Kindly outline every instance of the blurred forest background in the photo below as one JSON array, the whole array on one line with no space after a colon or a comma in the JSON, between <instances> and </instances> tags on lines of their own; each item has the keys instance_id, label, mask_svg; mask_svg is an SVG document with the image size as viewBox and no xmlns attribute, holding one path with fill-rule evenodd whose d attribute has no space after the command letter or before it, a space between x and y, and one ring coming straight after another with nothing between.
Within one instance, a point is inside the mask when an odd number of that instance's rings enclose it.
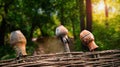
<instances>
[{"instance_id":1,"label":"blurred forest background","mask_svg":"<svg viewBox=\"0 0 120 67\"><path fill-rule=\"evenodd\" d=\"M94 34L96 43L99 47L99 50L119 49L120 49L120 0L0 0L0 60L4 59L13 58L15 57L15 52L10 45L9 40L9 36L12 31L20 29L27 39L27 51L30 55L36 46L34 42L32 42L32 38L43 37L51 37L55 36L55 29L59 24L63 24L69 31L69 37L74 38L74 43L76 52L77 51L82 51L81 46L81 42L79 37L79 33L84 29L86 29L90 31Z\"/></svg>"}]
</instances>

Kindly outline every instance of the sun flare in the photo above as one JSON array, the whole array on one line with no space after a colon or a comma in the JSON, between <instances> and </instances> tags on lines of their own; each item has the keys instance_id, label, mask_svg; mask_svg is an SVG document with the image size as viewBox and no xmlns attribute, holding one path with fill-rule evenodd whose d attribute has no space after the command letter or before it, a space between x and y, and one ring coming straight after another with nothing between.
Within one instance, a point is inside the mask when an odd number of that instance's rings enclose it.
<instances>
[{"instance_id":1,"label":"sun flare","mask_svg":"<svg viewBox=\"0 0 120 67\"><path fill-rule=\"evenodd\" d=\"M104 10L104 8L105 6L103 1L101 1L98 5L98 10Z\"/></svg>"}]
</instances>

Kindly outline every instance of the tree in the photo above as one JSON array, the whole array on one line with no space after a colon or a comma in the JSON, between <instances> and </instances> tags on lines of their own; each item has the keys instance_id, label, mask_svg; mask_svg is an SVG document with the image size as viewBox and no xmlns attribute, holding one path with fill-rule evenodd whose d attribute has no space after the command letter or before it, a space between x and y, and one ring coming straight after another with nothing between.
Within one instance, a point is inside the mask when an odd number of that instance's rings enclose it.
<instances>
[{"instance_id":1,"label":"tree","mask_svg":"<svg viewBox=\"0 0 120 67\"><path fill-rule=\"evenodd\" d=\"M108 9L107 5L106 0L104 0L105 10L105 21L106 19L105 24L107 29L108 27L108 19L107 21L108 17Z\"/></svg>"},{"instance_id":2,"label":"tree","mask_svg":"<svg viewBox=\"0 0 120 67\"><path fill-rule=\"evenodd\" d=\"M0 1L1 3L0 2L0 7L1 11L2 9L4 10L0 12L2 13L0 13L2 17L2 19L0 27L0 33L1 31L0 36L0 44L2 45L6 44L4 43L5 41L5 36L7 28L7 24L8 24L7 20L7 16L9 7L12 3L12 1L10 0L9 1Z\"/></svg>"},{"instance_id":3,"label":"tree","mask_svg":"<svg viewBox=\"0 0 120 67\"><path fill-rule=\"evenodd\" d=\"M80 27L81 31L85 29L85 10L84 6L85 6L84 4L84 0L78 0L79 7L80 17Z\"/></svg>"},{"instance_id":4,"label":"tree","mask_svg":"<svg viewBox=\"0 0 120 67\"><path fill-rule=\"evenodd\" d=\"M86 29L92 32L92 5L91 0L86 0Z\"/></svg>"}]
</instances>

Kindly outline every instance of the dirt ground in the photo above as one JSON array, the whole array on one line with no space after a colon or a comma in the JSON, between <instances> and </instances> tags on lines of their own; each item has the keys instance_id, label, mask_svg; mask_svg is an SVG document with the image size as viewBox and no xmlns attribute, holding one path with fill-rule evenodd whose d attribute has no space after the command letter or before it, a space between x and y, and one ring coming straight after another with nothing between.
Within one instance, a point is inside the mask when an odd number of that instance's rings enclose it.
<instances>
[{"instance_id":1,"label":"dirt ground","mask_svg":"<svg viewBox=\"0 0 120 67\"><path fill-rule=\"evenodd\" d=\"M60 39L56 37L41 37L37 38L38 39L34 42L37 44L37 48L35 50L33 55L45 54L54 53L59 53L64 52L64 45ZM69 45L71 51L75 50L74 49L73 40L70 39L71 41Z\"/></svg>"}]
</instances>

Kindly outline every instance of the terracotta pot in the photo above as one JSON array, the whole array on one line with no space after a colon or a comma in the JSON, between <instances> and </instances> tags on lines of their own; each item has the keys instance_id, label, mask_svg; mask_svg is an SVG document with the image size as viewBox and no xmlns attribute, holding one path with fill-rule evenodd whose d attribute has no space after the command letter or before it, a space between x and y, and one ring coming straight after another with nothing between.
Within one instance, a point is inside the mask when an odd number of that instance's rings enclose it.
<instances>
[{"instance_id":1,"label":"terracotta pot","mask_svg":"<svg viewBox=\"0 0 120 67\"><path fill-rule=\"evenodd\" d=\"M87 30L83 30L80 34L80 38L81 40L84 44L84 45L88 46L89 50L91 51L99 47L95 44L94 39L94 37L92 33Z\"/></svg>"},{"instance_id":2,"label":"terracotta pot","mask_svg":"<svg viewBox=\"0 0 120 67\"><path fill-rule=\"evenodd\" d=\"M26 50L26 38L25 37L20 30L15 31L11 32L10 37L10 43L16 52L17 56L18 58L18 56L22 56L27 55Z\"/></svg>"},{"instance_id":3,"label":"terracotta pot","mask_svg":"<svg viewBox=\"0 0 120 67\"><path fill-rule=\"evenodd\" d=\"M56 30L56 36L64 36L68 34L68 32L67 28L66 28L62 25L61 25L57 27Z\"/></svg>"},{"instance_id":4,"label":"terracotta pot","mask_svg":"<svg viewBox=\"0 0 120 67\"><path fill-rule=\"evenodd\" d=\"M97 47L98 49L98 47L94 41L91 41L88 45L88 46L90 50L91 51L95 50Z\"/></svg>"}]
</instances>

